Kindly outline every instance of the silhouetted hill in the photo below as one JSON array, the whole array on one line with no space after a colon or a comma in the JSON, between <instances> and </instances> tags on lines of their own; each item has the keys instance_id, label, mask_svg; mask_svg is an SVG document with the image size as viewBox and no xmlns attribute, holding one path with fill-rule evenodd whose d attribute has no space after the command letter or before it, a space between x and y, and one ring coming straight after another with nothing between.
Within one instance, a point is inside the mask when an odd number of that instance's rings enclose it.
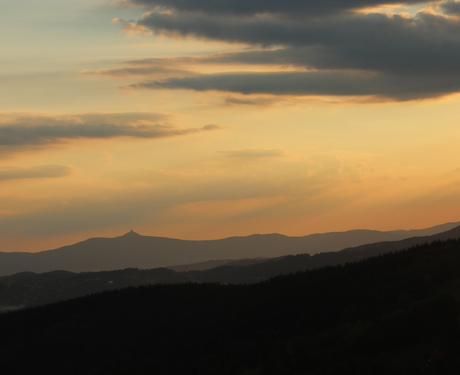
<instances>
[{"instance_id":1,"label":"silhouetted hill","mask_svg":"<svg viewBox=\"0 0 460 375\"><path fill-rule=\"evenodd\" d=\"M306 253L313 254L326 251L335 251L348 247L383 241L398 240L415 236L440 232L459 224L449 223L422 230L384 232L367 230L358 230L311 235L302 237L290 237L278 234L254 235L243 237L232 237L218 240L198 241L193 241L159 237L142 236L132 231L122 236L114 238L94 238L72 245L53 250L31 253L0 253L0 275L9 275L21 272L46 272L56 270L65 270L75 272L114 270L128 268L141 268L146 269L197 263L213 260L228 259L233 260L245 258L270 257L276 257L293 254Z\"/></svg>"},{"instance_id":2,"label":"silhouetted hill","mask_svg":"<svg viewBox=\"0 0 460 375\"><path fill-rule=\"evenodd\" d=\"M208 282L230 284L247 284L260 282L275 276L355 262L366 258L423 244L441 240L460 238L460 226L449 231L435 235L408 239L400 241L378 243L334 252L322 253L311 256L306 254L291 255L279 258L232 261L217 267L200 271L175 272L169 269L161 268L148 270L130 269L111 271L84 273L77 274L63 271L38 274L34 273L22 273L9 276L0 277L0 312L23 307L43 304L82 296L92 293L132 286L194 282L204 283ZM218 264L221 262L211 262L211 264Z\"/></svg>"},{"instance_id":3,"label":"silhouetted hill","mask_svg":"<svg viewBox=\"0 0 460 375\"><path fill-rule=\"evenodd\" d=\"M129 269L111 271L76 273L65 271L55 271L44 273L38 273L24 272L13 275L0 277L0 312L11 311L26 307L42 305L84 296L94 293L105 291L137 286L153 284L176 284L194 281L185 274L179 273L163 268L157 268L149 270Z\"/></svg>"},{"instance_id":4,"label":"silhouetted hill","mask_svg":"<svg viewBox=\"0 0 460 375\"><path fill-rule=\"evenodd\" d=\"M454 239L460 239L460 226L445 232L429 236L411 238L399 241L388 241L351 248L335 252L329 252L312 255L304 254L290 255L243 267L237 267L226 264L204 272L188 272L189 277L200 282L243 283L250 283L262 281L275 276L302 271L315 269L329 266L342 265L349 263L358 261L375 256L408 248L414 246L441 240Z\"/></svg>"},{"instance_id":5,"label":"silhouetted hill","mask_svg":"<svg viewBox=\"0 0 460 375\"><path fill-rule=\"evenodd\" d=\"M460 225L449 230L428 236L421 236L413 237L398 241L387 241L363 245L344 249L340 252L345 253L362 254L367 257L371 255L376 255L392 251L395 251L408 248L420 244L449 239L460 238Z\"/></svg>"},{"instance_id":6,"label":"silhouetted hill","mask_svg":"<svg viewBox=\"0 0 460 375\"><path fill-rule=\"evenodd\" d=\"M251 285L184 284L141 287L102 293L57 304L0 315L0 367L3 374L77 374L81 375L118 374L264 375L303 374L385 375L402 374L458 374L460 367L459 299L460 295L460 240L449 240L415 247L410 250L371 258L357 263L288 275Z\"/></svg>"},{"instance_id":7,"label":"silhouetted hill","mask_svg":"<svg viewBox=\"0 0 460 375\"><path fill-rule=\"evenodd\" d=\"M198 271L204 271L212 269L217 267L224 266L246 266L255 264L262 263L272 260L274 258L253 258L232 260L228 259L224 260L212 260L204 262L192 264L175 266L170 266L164 267L173 270L177 272Z\"/></svg>"}]
</instances>

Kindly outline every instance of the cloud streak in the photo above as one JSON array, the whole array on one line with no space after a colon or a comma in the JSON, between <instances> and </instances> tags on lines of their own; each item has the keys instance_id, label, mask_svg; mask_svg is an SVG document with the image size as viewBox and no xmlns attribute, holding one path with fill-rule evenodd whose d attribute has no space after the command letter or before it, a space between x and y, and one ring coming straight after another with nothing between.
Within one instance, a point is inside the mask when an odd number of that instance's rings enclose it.
<instances>
[{"instance_id":1,"label":"cloud streak","mask_svg":"<svg viewBox=\"0 0 460 375\"><path fill-rule=\"evenodd\" d=\"M119 137L144 138L152 139L184 135L215 129L218 127L210 126L206 126L201 128L183 129L176 128L172 126L155 124L153 125L140 125L136 126L107 124L91 125L86 124L70 125L62 124L64 125L45 125L29 126L13 125L0 127L0 146L35 145L39 145L77 139L107 139Z\"/></svg>"},{"instance_id":2,"label":"cloud streak","mask_svg":"<svg viewBox=\"0 0 460 375\"><path fill-rule=\"evenodd\" d=\"M97 76L127 77L134 76L152 76L161 78L173 76L188 76L195 75L195 73L190 71L177 69L171 69L163 67L157 66L135 67L131 67L126 67L110 69L103 69L91 71L82 71L81 73L86 75Z\"/></svg>"},{"instance_id":3,"label":"cloud streak","mask_svg":"<svg viewBox=\"0 0 460 375\"><path fill-rule=\"evenodd\" d=\"M440 96L450 93L454 93L460 90L460 80L447 77L443 79L436 77L427 77L422 80L417 77L407 76L402 77L395 75L385 74L375 75L368 73L332 72L277 72L273 73L235 73L204 75L187 78L173 78L161 81L148 81L129 86L136 89L186 89L198 91L208 91L213 90L244 94L264 94L302 96L317 95L342 96L372 96L384 98L389 98L400 101Z\"/></svg>"},{"instance_id":4,"label":"cloud streak","mask_svg":"<svg viewBox=\"0 0 460 375\"><path fill-rule=\"evenodd\" d=\"M71 167L60 165L41 165L43 166L38 166L26 168L19 168L15 167L5 168L0 168L0 181L23 179L50 178L64 177L72 174L73 170Z\"/></svg>"},{"instance_id":5,"label":"cloud streak","mask_svg":"<svg viewBox=\"0 0 460 375\"><path fill-rule=\"evenodd\" d=\"M129 4L167 10L174 10L186 12L198 12L213 15L227 15L250 16L261 14L278 14L294 16L307 16L332 14L370 7L376 7L389 4L395 4L395 1L381 0L355 0L351 1L335 0L325 0L321 1L313 0L292 0L288 1L268 0L127 0L124 4ZM419 0L406 0L401 3L410 4L416 4L424 2Z\"/></svg>"},{"instance_id":6,"label":"cloud streak","mask_svg":"<svg viewBox=\"0 0 460 375\"><path fill-rule=\"evenodd\" d=\"M200 128L179 128L169 124L150 123L152 119L165 117L161 115L152 114L145 116L129 114L87 114L79 116L50 117L42 116L37 117L29 116L18 117L0 125L0 146L24 146L43 145L83 139L107 139L125 137L147 139L152 139L179 136L219 129L219 125L207 125Z\"/></svg>"},{"instance_id":7,"label":"cloud streak","mask_svg":"<svg viewBox=\"0 0 460 375\"><path fill-rule=\"evenodd\" d=\"M234 158L254 159L273 158L286 156L286 151L279 149L246 149L242 150L234 150L222 151L221 153L225 154L227 157Z\"/></svg>"}]
</instances>

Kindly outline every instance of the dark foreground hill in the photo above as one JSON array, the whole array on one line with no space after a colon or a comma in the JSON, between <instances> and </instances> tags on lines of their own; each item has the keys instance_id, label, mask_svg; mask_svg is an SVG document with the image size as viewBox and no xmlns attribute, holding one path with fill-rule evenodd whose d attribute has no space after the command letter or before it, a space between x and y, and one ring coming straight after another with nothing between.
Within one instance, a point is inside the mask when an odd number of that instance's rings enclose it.
<instances>
[{"instance_id":1,"label":"dark foreground hill","mask_svg":"<svg viewBox=\"0 0 460 375\"><path fill-rule=\"evenodd\" d=\"M21 272L47 272L55 270L64 270L74 272L102 271L129 268L141 268L145 269L190 264L212 260L266 257L277 257L292 254L307 253L311 254L328 251L336 251L344 248L383 241L393 241L418 236L424 236L442 232L459 225L459 223L447 223L430 228L419 230L385 232L368 230L357 230L319 234L297 237L290 237L278 234L254 235L243 237L232 237L224 239L203 241L193 241L140 235L132 231L122 236L113 238L94 238L57 249L34 253L0 252L0 275L9 275Z\"/></svg>"},{"instance_id":2,"label":"dark foreground hill","mask_svg":"<svg viewBox=\"0 0 460 375\"><path fill-rule=\"evenodd\" d=\"M286 374L392 374L458 374L460 369L459 299L460 295L460 240L448 240L415 247L407 251L375 257L358 263L310 271L279 277L253 285L188 284L141 287L103 293L47 306L0 315L0 366L3 374L213 374L245 375Z\"/></svg>"}]
</instances>

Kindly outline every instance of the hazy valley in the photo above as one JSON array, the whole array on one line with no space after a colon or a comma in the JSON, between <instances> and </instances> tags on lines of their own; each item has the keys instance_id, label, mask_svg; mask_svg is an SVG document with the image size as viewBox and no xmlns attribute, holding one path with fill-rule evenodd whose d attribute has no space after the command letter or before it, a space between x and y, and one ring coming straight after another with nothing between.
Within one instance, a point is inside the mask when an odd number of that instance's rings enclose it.
<instances>
[{"instance_id":1,"label":"hazy valley","mask_svg":"<svg viewBox=\"0 0 460 375\"><path fill-rule=\"evenodd\" d=\"M80 267L94 267L93 260L97 259L99 268L104 268L104 261L108 261L107 270L114 266L113 257L120 264L131 256L142 254L135 260L140 267L121 267L116 270L78 273L58 268L49 272L22 272L8 276L0 276L0 310L4 311L65 300L103 291L135 286L161 284L198 283L249 284L261 282L275 276L354 262L385 253L392 252L435 241L460 238L460 227L455 223L450 223L423 230L402 232L355 231L339 233L330 233L294 238L278 235L258 235L232 238L215 241L185 241L152 237L144 237L132 232L120 237L109 239L93 239L42 254L53 256L51 263L46 263L47 258L43 258L42 263L34 266L49 270L60 265L69 265L78 255L78 251L82 251L82 261L74 269ZM211 258L215 253L227 257L235 246L240 246L238 255L267 255L264 251L268 246L268 254L281 253L286 255L275 257L248 258L237 260L209 260L203 263L147 269L148 259L165 264L170 263L173 256L179 253L190 252L187 259L199 259L206 254ZM385 241L313 254L288 253L288 244L293 243L292 248L314 241L315 245L328 246L339 246L336 241L343 240L342 244L363 242L371 238L405 237L409 234L433 233L453 226L455 228L436 234L406 238L398 241ZM204 247L199 256L195 258L191 246ZM217 246L216 253L209 248L212 244ZM166 244L166 248L161 248L160 244ZM98 243L104 248L97 248Z\"/></svg>"}]
</instances>

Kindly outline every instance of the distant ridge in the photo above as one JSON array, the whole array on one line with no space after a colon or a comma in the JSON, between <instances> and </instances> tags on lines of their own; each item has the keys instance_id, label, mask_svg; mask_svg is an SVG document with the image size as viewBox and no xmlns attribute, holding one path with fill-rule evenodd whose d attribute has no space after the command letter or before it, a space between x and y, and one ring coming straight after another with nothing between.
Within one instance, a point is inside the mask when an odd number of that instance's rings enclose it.
<instances>
[{"instance_id":1,"label":"distant ridge","mask_svg":"<svg viewBox=\"0 0 460 375\"><path fill-rule=\"evenodd\" d=\"M184 266L143 270L134 268L127 268L122 270L74 273L66 271L55 271L43 273L22 272L9 276L0 276L0 286L3 286L3 291L0 295L0 313L35 305L39 305L82 296L103 291L143 285L162 284L207 283L236 284L248 284L257 283L275 276L289 274L332 266L353 263L378 255L410 248L416 245L422 246L427 243L432 247L441 246L442 241L447 240L451 243L460 241L460 226L448 231L430 236L418 237L392 242L385 242L346 249L341 251L320 253L312 256L307 254L291 255L275 258L262 258L219 261L211 261Z\"/></svg>"},{"instance_id":2,"label":"distant ridge","mask_svg":"<svg viewBox=\"0 0 460 375\"><path fill-rule=\"evenodd\" d=\"M460 238L460 225L449 230L429 236L423 236L413 237L398 241L387 241L363 245L356 247L344 249L340 251L344 253L364 254L368 256L400 250L425 243L428 243L440 240L455 239Z\"/></svg>"},{"instance_id":3,"label":"distant ridge","mask_svg":"<svg viewBox=\"0 0 460 375\"><path fill-rule=\"evenodd\" d=\"M398 241L388 241L360 246L335 252L326 252L313 255L303 254L278 258L256 264L240 267L236 267L228 264L203 272L197 272L193 274L194 281L203 282L246 283L258 282L282 274L295 273L301 271L317 269L329 266L343 265L356 262L376 256L407 249L419 245L429 244L437 241L454 240L460 239L460 225L448 231L428 236L423 236L405 239Z\"/></svg>"},{"instance_id":4,"label":"distant ridge","mask_svg":"<svg viewBox=\"0 0 460 375\"><path fill-rule=\"evenodd\" d=\"M77 272L114 270L128 268L138 268L145 269L170 266L176 266L224 259L233 260L264 257L269 258L305 253L316 254L315 253L337 251L345 248L385 241L395 241L417 236L424 236L445 231L459 225L460 223L447 223L442 225L420 230L382 232L370 230L357 230L316 234L300 237L290 237L279 234L257 234L244 237L232 237L216 240L196 241L140 235L132 230L121 236L113 238L91 238L84 241L57 249L33 253L0 253L0 275L9 275L24 271L37 272L46 272L56 270L63 270Z\"/></svg>"}]
</instances>

